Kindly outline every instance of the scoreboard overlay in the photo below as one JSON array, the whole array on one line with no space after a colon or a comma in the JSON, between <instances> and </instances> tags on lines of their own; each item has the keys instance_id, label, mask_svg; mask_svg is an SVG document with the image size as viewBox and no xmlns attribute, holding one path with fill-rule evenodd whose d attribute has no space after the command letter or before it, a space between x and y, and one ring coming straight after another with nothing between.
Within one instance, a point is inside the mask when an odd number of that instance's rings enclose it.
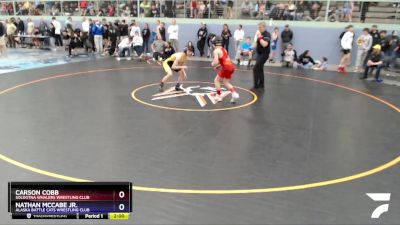
<instances>
[{"instance_id":1,"label":"scoreboard overlay","mask_svg":"<svg viewBox=\"0 0 400 225\"><path fill-rule=\"evenodd\" d=\"M129 219L129 216L132 211L132 182L8 182L8 211L13 219L99 219L124 220Z\"/></svg>"}]
</instances>

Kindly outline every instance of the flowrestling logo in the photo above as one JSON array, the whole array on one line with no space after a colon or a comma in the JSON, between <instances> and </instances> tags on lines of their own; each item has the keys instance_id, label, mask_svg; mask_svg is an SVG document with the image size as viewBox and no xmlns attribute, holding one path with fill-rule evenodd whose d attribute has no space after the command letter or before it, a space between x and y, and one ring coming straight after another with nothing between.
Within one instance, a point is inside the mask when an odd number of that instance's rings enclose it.
<instances>
[{"instance_id":1,"label":"flowrestling logo","mask_svg":"<svg viewBox=\"0 0 400 225\"><path fill-rule=\"evenodd\" d=\"M391 193L366 193L366 195L374 201L379 202L387 202L387 204L384 204L380 205L372 212L371 217L371 218L376 219L380 218L380 217L383 213L388 212L389 208L389 204L388 202L390 201Z\"/></svg>"},{"instance_id":2,"label":"flowrestling logo","mask_svg":"<svg viewBox=\"0 0 400 225\"><path fill-rule=\"evenodd\" d=\"M214 96L215 96L216 90L214 87L208 86L204 86L196 85L194 86L188 86L187 88L183 88L182 87L183 91L176 91L174 87L172 87L160 93L159 93L152 95L152 101L174 98L185 96L190 96L195 98L200 106L201 107L205 107L208 103L207 99L213 104L217 104L217 101ZM224 88L222 88L221 91L221 98L223 99L230 94L230 91L228 91Z\"/></svg>"}]
</instances>

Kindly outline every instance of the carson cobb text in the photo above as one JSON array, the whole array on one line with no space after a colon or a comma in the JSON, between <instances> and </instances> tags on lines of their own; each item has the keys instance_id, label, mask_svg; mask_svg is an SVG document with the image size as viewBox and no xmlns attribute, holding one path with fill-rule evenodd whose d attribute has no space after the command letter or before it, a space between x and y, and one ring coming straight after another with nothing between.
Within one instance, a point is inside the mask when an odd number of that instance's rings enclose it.
<instances>
[{"instance_id":1,"label":"carson cobb text","mask_svg":"<svg viewBox=\"0 0 400 225\"><path fill-rule=\"evenodd\" d=\"M22 195L59 195L59 190L16 190L15 193L17 196Z\"/></svg>"}]
</instances>

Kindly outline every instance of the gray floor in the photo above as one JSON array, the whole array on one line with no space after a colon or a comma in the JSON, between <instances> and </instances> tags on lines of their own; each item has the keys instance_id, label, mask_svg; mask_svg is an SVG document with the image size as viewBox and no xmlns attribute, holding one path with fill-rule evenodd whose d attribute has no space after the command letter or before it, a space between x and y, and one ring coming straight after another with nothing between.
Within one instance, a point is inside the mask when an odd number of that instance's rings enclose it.
<instances>
[{"instance_id":1,"label":"gray floor","mask_svg":"<svg viewBox=\"0 0 400 225\"><path fill-rule=\"evenodd\" d=\"M287 74L324 80L357 89L386 100L397 106L400 106L400 88L357 79L357 76L325 72L290 70L267 68L267 86L264 92L257 91L258 99L254 104L244 108L220 112L186 112L161 109L141 104L131 98L131 92L136 88L159 81L163 73L160 66L128 61L117 62L111 59L104 59L5 74L1 76L0 90L45 77L69 73L77 75L53 79L25 86L0 96L0 153L34 167L69 176L99 181L131 181L137 186L183 189L242 189L265 188L296 185L345 177L377 167L399 156L400 118L398 112L370 98L339 88L307 80L277 75ZM125 223L146 224L393 224L400 224L399 167L395 166L381 172L358 180L316 188L285 192L230 195L207 195L134 192L134 210L131 220ZM33 173L0 160L0 179L4 185L8 181L47 181L56 179ZM146 101L164 106L200 108L193 98L173 98L157 103L149 98L158 91L155 86L140 90L136 95ZM378 220L370 219L371 212L379 204L366 197L367 192L392 192L389 211ZM213 81L214 73L205 62L191 62L188 77L191 81ZM244 70L236 72L233 82L242 88L251 88L252 72ZM0 224L22 223L8 219L5 203L0 208ZM241 98L237 105L242 105L253 98L245 92L240 90ZM208 104L205 108L232 107L228 102L217 105ZM6 191L0 197L1 202L6 203ZM111 69L103 72L82 73L102 69ZM47 221L31 221L32 223L55 223ZM99 223L90 220L83 223Z\"/></svg>"}]
</instances>

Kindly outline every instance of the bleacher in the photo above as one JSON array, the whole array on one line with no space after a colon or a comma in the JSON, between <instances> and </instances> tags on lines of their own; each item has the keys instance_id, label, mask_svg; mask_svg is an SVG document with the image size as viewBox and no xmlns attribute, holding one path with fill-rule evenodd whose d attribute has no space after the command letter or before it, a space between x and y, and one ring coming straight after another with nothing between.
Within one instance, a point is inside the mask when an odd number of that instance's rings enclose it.
<instances>
[{"instance_id":1,"label":"bleacher","mask_svg":"<svg viewBox=\"0 0 400 225\"><path fill-rule=\"evenodd\" d=\"M400 10L397 6L390 2L377 2L376 5L371 3L367 12L366 13L365 23L376 23L391 24L400 23ZM177 8L175 9L176 17L181 18L188 18L190 9L190 1L181 1L177 0ZM238 0L234 2L233 13L234 11L234 18L243 19L256 19L249 16L242 16L240 12L241 12L241 6L244 0ZM352 15L352 22L360 22L361 12L361 3L356 1ZM321 17L320 21L325 21L325 17L327 2L323 0L319 15ZM219 18L217 10L212 3L210 14L210 18L215 19ZM343 7L344 1L338 2L330 1L330 7L335 6L339 8ZM279 3L287 3L287 1L281 1L274 0L270 1L272 5ZM227 15L227 4L222 5L224 11L222 15ZM269 19L269 15L265 15L262 19ZM208 18L208 11L207 12L204 18ZM256 1L252 1L254 6ZM397 12L397 18L395 17ZM260 20L260 17L256 18Z\"/></svg>"},{"instance_id":2,"label":"bleacher","mask_svg":"<svg viewBox=\"0 0 400 225\"><path fill-rule=\"evenodd\" d=\"M365 23L390 24L400 24L400 3L379 1L377 2L368 2L369 6L365 16ZM191 0L152 0L158 5L160 10L162 11L168 8L175 13L164 15L170 17L173 15L178 18L191 18L190 12ZM280 0L260 0L262 1L251 0L254 7L258 1L262 3L268 2L265 13L261 16L247 16L241 14L241 5L246 0L234 0L233 13L233 19L269 19L273 16L270 11L273 6L280 3L287 4L289 0L284 1ZM206 7L203 18L222 19L227 19L227 0L209 0L205 1L210 7ZM130 0L99 1L96 0L87 2L93 2L97 9L107 10L107 4L113 4L117 8L114 10L120 14L115 16L121 16L124 7L127 2L131 5L138 2ZM11 15L14 10L17 14L25 1L19 0L13 1L2 1L0 11L1 16ZM319 21L326 21L325 17L328 3L330 10L334 5L339 10L349 1L319 1L322 5L319 11ZM60 3L60 1L53 1L58 3L58 10L57 16L78 16L82 14L78 8L75 8L70 12L65 12L64 5L74 3L78 7L78 1L69 0L65 0ZM34 1L30 1L31 10L26 10L30 16L42 16L42 14L46 16L50 15L51 9L43 6L38 10L34 9ZM359 22L362 15L362 6L365 2L354 2L354 8L351 22ZM52 0L44 0L42 4L48 4ZM13 4L16 9L11 9ZM293 1L296 5L299 1ZM163 12L160 17L164 17ZM281 17L277 20L283 20ZM305 17L300 20L306 20ZM341 22L349 22L347 21L338 21ZM139 0L139 4L143 1Z\"/></svg>"}]
</instances>

